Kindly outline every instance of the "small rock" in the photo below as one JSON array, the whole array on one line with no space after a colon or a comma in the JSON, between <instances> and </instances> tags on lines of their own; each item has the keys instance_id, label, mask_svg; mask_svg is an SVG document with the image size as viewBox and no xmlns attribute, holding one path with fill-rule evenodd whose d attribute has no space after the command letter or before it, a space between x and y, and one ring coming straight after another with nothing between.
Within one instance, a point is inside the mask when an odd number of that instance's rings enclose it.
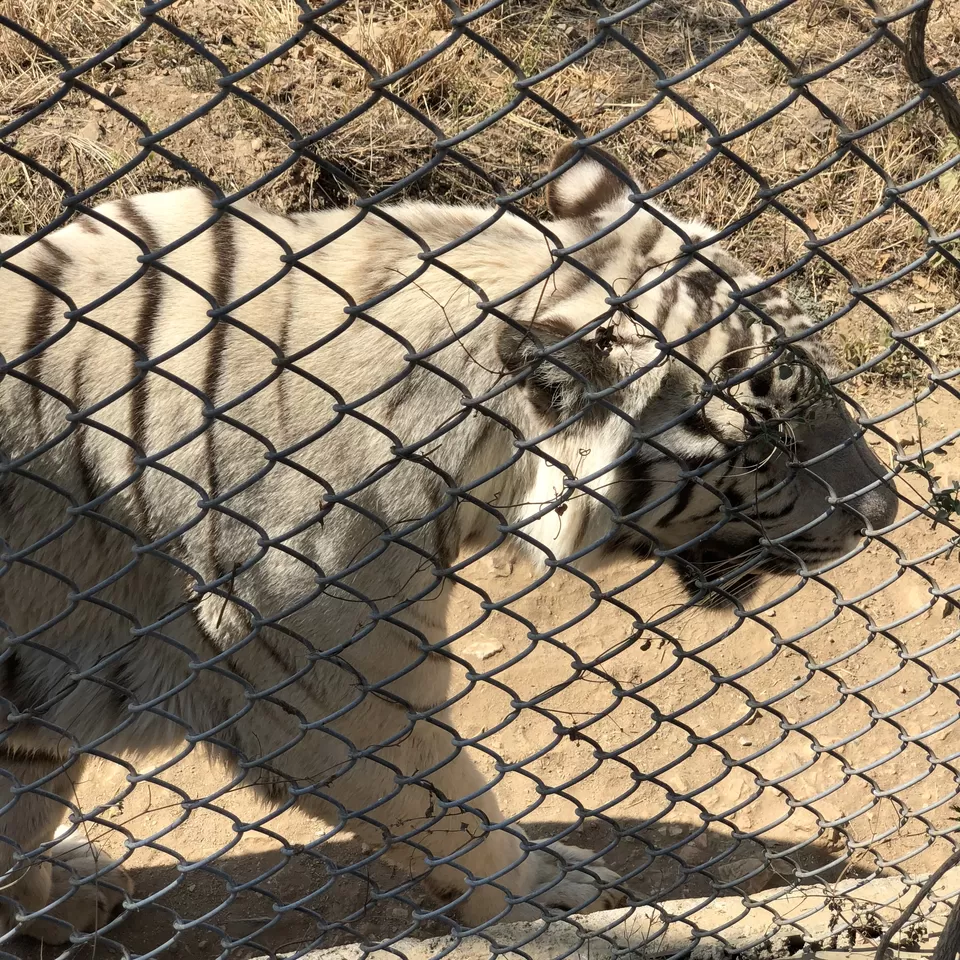
<instances>
[{"instance_id":1,"label":"small rock","mask_svg":"<svg viewBox=\"0 0 960 960\"><path fill-rule=\"evenodd\" d=\"M895 295L888 293L881 293L874 295L873 299L882 309L890 311L898 309L900 303Z\"/></svg>"},{"instance_id":2,"label":"small rock","mask_svg":"<svg viewBox=\"0 0 960 960\"><path fill-rule=\"evenodd\" d=\"M96 119L91 118L78 133L79 138L93 142L97 142L103 134L103 129L100 124Z\"/></svg>"},{"instance_id":3,"label":"small rock","mask_svg":"<svg viewBox=\"0 0 960 960\"><path fill-rule=\"evenodd\" d=\"M645 120L663 140L673 141L678 139L682 133L699 129L701 124L695 117L671 103L661 102L645 115Z\"/></svg>"},{"instance_id":4,"label":"small rock","mask_svg":"<svg viewBox=\"0 0 960 960\"><path fill-rule=\"evenodd\" d=\"M513 570L513 561L504 557L495 555L492 559L491 566L493 575L497 577L509 577Z\"/></svg>"},{"instance_id":5,"label":"small rock","mask_svg":"<svg viewBox=\"0 0 960 960\"><path fill-rule=\"evenodd\" d=\"M677 837L681 836L684 832L683 826L678 824L673 824L667 827L667 834L672 837Z\"/></svg>"},{"instance_id":6,"label":"small rock","mask_svg":"<svg viewBox=\"0 0 960 960\"><path fill-rule=\"evenodd\" d=\"M108 106L104 103L97 99L92 99L90 105L93 110L99 112L104 112L108 110Z\"/></svg>"},{"instance_id":7,"label":"small rock","mask_svg":"<svg viewBox=\"0 0 960 960\"><path fill-rule=\"evenodd\" d=\"M695 838L689 842L679 851L685 862L691 866L698 866L710 859L710 844L708 836L704 833Z\"/></svg>"},{"instance_id":8,"label":"small rock","mask_svg":"<svg viewBox=\"0 0 960 960\"><path fill-rule=\"evenodd\" d=\"M916 275L912 277L912 282L917 286L932 293L940 292L942 288L939 284L932 280L922 276Z\"/></svg>"},{"instance_id":9,"label":"small rock","mask_svg":"<svg viewBox=\"0 0 960 960\"><path fill-rule=\"evenodd\" d=\"M796 699L801 702L807 700L809 695L805 693L796 693Z\"/></svg>"},{"instance_id":10,"label":"small rock","mask_svg":"<svg viewBox=\"0 0 960 960\"><path fill-rule=\"evenodd\" d=\"M740 738L740 745L743 746L748 747L753 745L753 741L748 738Z\"/></svg>"},{"instance_id":11,"label":"small rock","mask_svg":"<svg viewBox=\"0 0 960 960\"><path fill-rule=\"evenodd\" d=\"M846 845L844 837L836 827L831 827L825 833L823 839L824 846L831 850L836 851L844 849Z\"/></svg>"},{"instance_id":12,"label":"small rock","mask_svg":"<svg viewBox=\"0 0 960 960\"><path fill-rule=\"evenodd\" d=\"M192 883L187 886L187 891L192 893L195 892L196 888L196 884Z\"/></svg>"},{"instance_id":13,"label":"small rock","mask_svg":"<svg viewBox=\"0 0 960 960\"><path fill-rule=\"evenodd\" d=\"M367 21L357 24L344 32L340 38L342 42L356 50L369 50L372 45L378 43L386 33L387 27L386 23L371 22Z\"/></svg>"},{"instance_id":14,"label":"small rock","mask_svg":"<svg viewBox=\"0 0 960 960\"><path fill-rule=\"evenodd\" d=\"M256 137L250 142L251 150L255 153L260 152L263 148L263 143L262 138Z\"/></svg>"},{"instance_id":15,"label":"small rock","mask_svg":"<svg viewBox=\"0 0 960 960\"><path fill-rule=\"evenodd\" d=\"M483 661L487 660L504 650L503 645L497 641L482 641L474 644L465 651L466 655L469 659Z\"/></svg>"},{"instance_id":16,"label":"small rock","mask_svg":"<svg viewBox=\"0 0 960 960\"><path fill-rule=\"evenodd\" d=\"M758 858L751 857L718 864L714 869L715 874L723 882L735 881L765 867L765 862ZM748 893L763 888L764 873L762 872L744 883Z\"/></svg>"}]
</instances>

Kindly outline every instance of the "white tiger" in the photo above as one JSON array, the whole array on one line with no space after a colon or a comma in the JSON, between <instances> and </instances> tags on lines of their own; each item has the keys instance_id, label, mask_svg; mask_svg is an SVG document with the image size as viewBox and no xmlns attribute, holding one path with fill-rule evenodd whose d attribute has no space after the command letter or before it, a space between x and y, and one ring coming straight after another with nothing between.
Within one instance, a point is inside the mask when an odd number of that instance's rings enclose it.
<instances>
[{"instance_id":1,"label":"white tiger","mask_svg":"<svg viewBox=\"0 0 960 960\"><path fill-rule=\"evenodd\" d=\"M547 197L553 220L541 225L501 209L420 203L279 217L243 200L228 207L195 188L108 203L45 236L2 238L0 338L6 362L0 387L0 573L3 820L0 871L3 926L55 941L109 922L133 891L125 872L73 837L53 839L71 803L69 786L92 751L139 754L205 739L276 806L294 796L305 810L402 859L469 926L500 916L531 917L542 908L595 909L624 901L615 875L588 852L563 845L529 851L517 827L502 828L496 795L452 737L440 711L457 668L444 654L444 581L465 550L476 555L504 541L536 558L586 568L623 553L674 563L698 599L717 591L735 599L748 576L784 563L814 567L855 547L862 531L890 524L898 501L889 476L824 383L829 360L798 308L708 241L710 231L634 201L629 175L606 154L568 147L558 154Z\"/></svg>"}]
</instances>

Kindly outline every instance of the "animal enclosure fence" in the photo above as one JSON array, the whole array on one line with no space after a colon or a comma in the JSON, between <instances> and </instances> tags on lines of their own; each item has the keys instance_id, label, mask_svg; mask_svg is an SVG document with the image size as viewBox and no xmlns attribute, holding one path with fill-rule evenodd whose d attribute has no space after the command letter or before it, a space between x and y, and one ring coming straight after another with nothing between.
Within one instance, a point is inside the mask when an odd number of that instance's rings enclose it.
<instances>
[{"instance_id":1,"label":"animal enclosure fence","mask_svg":"<svg viewBox=\"0 0 960 960\"><path fill-rule=\"evenodd\" d=\"M815 944L877 945L892 917L862 892L884 878L881 904L911 893L956 851L958 729L956 547L960 514L958 279L960 111L952 86L960 73L960 9L952 1L920 0L896 11L873 2L748 4L739 0L435 3L173 0L63 4L0 2L0 206L6 240L0 268L12 271L15 254L49 241L55 228L82 218L130 234L93 207L100 200L188 182L208 188L219 211L246 197L293 212L352 203L358 217L396 219L385 205L399 199L471 201L539 228L555 268L578 260L542 222L547 158L565 138L584 153L599 145L639 169L644 182L630 200L645 211L661 203L713 223L713 236L803 305L842 363L831 383L898 484L899 518L837 563L785 573L733 607L703 610L684 598L662 551L585 576L549 543L536 543L547 565L490 555L489 545L436 567L449 598L445 636L430 652L449 659L454 684L441 705L407 717L409 727L439 719L499 793L504 817L486 830L527 831L527 851L570 838L603 858L626 905L617 930L573 922L580 940L621 952L679 955L720 940L732 954ZM379 848L354 834L377 809L345 810L328 826L303 818L293 801L316 785L297 780L262 808L235 774L219 774L190 728L175 756L115 756L108 737L85 743L71 729L54 729L66 745L62 768L91 759L63 805L72 837L95 839L137 882L117 917L57 948L70 955L219 956L294 954L353 941L391 946L407 936L478 933L494 952L525 949L530 929L507 942L481 924L463 928L395 854L436 822L432 806L413 824L392 822ZM127 568L98 583L77 583L41 551L78 524L108 524L112 501L178 450L137 450L123 488L90 481L84 494L45 478L46 489L63 499L63 527L13 545L0 529L0 583L27 565L65 592L56 621L4 622L4 670L23 649L48 653L43 634L91 605ZM118 608L145 663L203 596L228 609L262 555L256 552L210 580L177 559L176 541L207 516L233 517L240 487L211 490L195 488L197 513L160 532L129 531L131 564L169 560L189 583L193 598L150 623ZM0 439L4 483L41 483L31 466L106 426L103 411L162 370L178 347L160 356L131 343L137 374L118 394L94 405L62 395L62 430L47 443L12 458ZM36 362L121 290L87 304L71 302L50 276L25 279L62 308L60 321L15 357L4 343L1 391L26 382L52 396ZM17 899L25 864L48 848L26 848L4 832L0 842L17 853L0 885L0 900L25 921L38 915ZM936 905L955 898L949 874L892 942L906 950L935 932ZM272 279L225 303L206 290L210 319L196 343L237 322L238 308L269 291ZM202 427L187 445L264 387L216 401L191 383L203 403ZM768 922L738 942L717 905L730 897ZM369 302L346 302L344 316L369 323L374 309L417 279L400 274ZM461 383L467 403L436 436L416 436L396 457L425 459L475 399ZM5 702L7 742L28 722L48 726L42 706ZM484 220L437 249L403 226L430 264L490 227ZM4 824L23 797L46 789L5 769ZM549 505L559 522L584 479L575 466ZM100 684L107 663L64 664L68 684ZM139 235L141 275L162 270L166 252ZM478 322L496 324L501 303L473 284ZM417 351L399 339L408 369L429 370L440 343ZM174 689L154 704L139 703L128 689L122 724L173 699ZM277 269L302 272L309 251L277 249ZM31 951L15 925L0 941L3 957ZM302 358L269 341L276 370L295 370ZM292 454L262 435L265 471ZM628 311L636 289L606 291L609 305ZM686 462L675 503L703 478ZM280 623L289 611L251 611L251 624ZM349 489L315 491L342 501L370 481L360 474ZM217 666L186 650L185 673ZM500 517L499 540L530 536ZM701 246L683 237L682 262L698 260ZM537 457L536 439L517 434L517 449ZM376 397L365 394L344 405L354 416ZM253 686L247 701L283 695ZM74 876L78 890L110 878ZM216 742L235 717L219 717Z\"/></svg>"}]
</instances>

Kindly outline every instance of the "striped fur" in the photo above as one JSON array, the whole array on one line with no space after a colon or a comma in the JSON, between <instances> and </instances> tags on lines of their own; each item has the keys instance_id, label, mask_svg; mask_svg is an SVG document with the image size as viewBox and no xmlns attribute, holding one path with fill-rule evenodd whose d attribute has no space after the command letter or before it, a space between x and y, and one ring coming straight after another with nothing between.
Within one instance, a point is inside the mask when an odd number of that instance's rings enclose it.
<instances>
[{"instance_id":1,"label":"striped fur","mask_svg":"<svg viewBox=\"0 0 960 960\"><path fill-rule=\"evenodd\" d=\"M610 872L569 846L525 855L515 832L481 830L501 814L466 753L452 750L439 713L451 679L449 663L433 646L444 639L442 574L462 552L505 541L536 556L573 557L582 568L620 554L669 556L699 599L785 559L815 565L851 549L864 526L888 524L897 503L882 468L823 384L829 359L814 337L782 346L810 324L780 293L758 292L734 312L730 290L754 288L760 281L708 240L709 230L631 203L627 175L606 155L579 160L566 150L548 195L555 217L546 228L567 253L557 258L538 227L501 210L418 204L281 217L243 201L223 210L194 189L111 202L37 243L3 238L0 329L7 371L0 385L2 569L0 603L5 629L0 685L9 713L0 767L27 782L82 762L85 748L143 753L198 737L210 741L276 805L289 797L333 825L348 811L372 810L344 824L378 848L397 823L422 822L423 833L399 854L415 871L426 853L446 857L476 835L455 864L432 869L427 884L472 923L508 910L494 883L464 893L464 869L523 894L547 885L541 905L598 908L619 902ZM3 829L27 859L6 864L20 871L51 837L63 810L25 793L5 811ZM20 896L27 917L64 886L57 869L41 864ZM118 903L129 884L118 870L114 895L96 907L101 914ZM92 862L82 850L69 864L82 875ZM95 921L74 911L71 922L90 929Z\"/></svg>"}]
</instances>

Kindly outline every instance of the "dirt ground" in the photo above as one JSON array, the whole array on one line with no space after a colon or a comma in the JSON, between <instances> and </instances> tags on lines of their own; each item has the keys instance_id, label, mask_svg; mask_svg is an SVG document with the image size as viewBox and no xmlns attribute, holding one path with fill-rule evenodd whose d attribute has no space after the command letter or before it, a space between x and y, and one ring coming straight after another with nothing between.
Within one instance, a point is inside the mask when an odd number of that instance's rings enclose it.
<instances>
[{"instance_id":1,"label":"dirt ground","mask_svg":"<svg viewBox=\"0 0 960 960\"><path fill-rule=\"evenodd\" d=\"M936 488L915 471L901 474L902 527L831 572L828 583L771 581L750 615L682 610L674 575L662 570L621 596L649 626L638 636L633 618L606 600L573 626L559 628L595 603L584 585L561 573L511 606L551 637L533 642L519 622L498 613L456 643L455 652L526 700L561 683L563 688L484 741L507 762L528 761L499 788L504 805L534 837L551 836L578 822L577 841L606 855L638 899L664 899L895 872L920 876L940 864L951 846L939 835L956 827L958 690L955 645L960 619L943 599L960 581L950 528L916 515L960 478L960 454L952 443L960 417L960 327L949 311L960 297L956 271L942 258L928 258L911 272L837 320L828 332L848 369L869 366L846 387L878 423L873 441L880 459L916 463L921 446L936 466ZM137 762L151 777L131 788L123 764L100 761L75 785L82 810L126 794L98 813L89 835L115 854L126 839L139 846L130 862L141 906L116 936L135 955L159 948L172 958L218 956L222 929L239 957L397 935L410 925L407 908L371 895L404 879L402 865L373 864L368 876L331 875L323 860L347 866L365 856L349 839L305 851L324 827L288 811L255 829L236 829L270 815L242 788L185 809L182 800L212 798L229 780L199 747L167 767L163 757ZM5 139L0 161L0 231L32 231L56 214L64 191L25 157L81 188L131 164L103 195L167 188L185 174L155 153L136 162L140 129L94 94L108 95L158 130L212 101L219 73L240 68L293 34L299 9L291 0L175 0L140 38L83 77L85 82ZM383 99L322 141L322 156L350 176L301 160L256 192L268 206L297 210L329 206L399 179L427 160L437 133ZM929 234L949 235L960 222L958 179L947 171L922 186L829 249L850 275L817 258L788 283L817 316L826 317L848 302L850 285L886 277L926 253ZM728 241L761 272L776 273L806 254L809 236L826 236L880 208L884 181L850 153L790 191L785 200L807 229L768 210ZM366 101L369 75L331 41L312 35L239 86L313 132ZM229 190L248 184L286 159L290 132L233 95L163 143ZM464 37L393 87L447 133L468 128L514 96L512 69ZM536 88L592 133L625 118L654 96L653 75L623 46L609 41ZM449 36L449 10L443 3L358 2L333 9L324 24L381 71L397 70ZM728 134L781 101L788 91L786 67L752 39L674 88ZM527 0L493 10L475 26L529 76L558 62L592 36L596 12L588 3ZM737 13L725 0L660 1L624 21L623 31L669 71L680 71L731 41ZM133 0L0 0L0 12L57 45L76 64L142 22ZM854 48L870 30L867 5L843 0L800 0L761 27L803 70L816 71ZM836 147L836 127L802 97L760 128L735 139L736 151L772 184L813 168ZM884 42L809 85L854 130L891 112L915 95L894 48ZM510 189L532 182L566 131L530 100L462 149ZM703 158L708 131L665 103L617 133L608 146L639 165L649 184L663 182ZM860 140L862 149L900 184L924 175L960 151L927 102ZM28 38L0 26L0 123L16 122L59 88L60 65ZM666 203L721 226L754 209L758 181L721 157L670 191ZM457 706L451 721L466 736L494 729L512 710L508 693L483 680ZM482 203L496 192L449 158L407 193ZM926 52L935 71L960 65L960 5L936 2ZM536 574L502 559L475 564L464 574L495 599L519 592ZM452 596L451 631L478 618L478 597L462 590ZM893 348L888 317L915 331L908 348ZM165 23L201 40L222 66L198 55ZM25 960L56 955L19 940L6 948ZM601 586L612 589L640 571L605 570ZM926 399L930 373L946 372ZM97 957L118 953L101 941ZM525 203L542 213L542 196Z\"/></svg>"},{"instance_id":2,"label":"dirt ground","mask_svg":"<svg viewBox=\"0 0 960 960\"><path fill-rule=\"evenodd\" d=\"M660 628L635 636L633 619L606 603L574 626L533 644L516 621L498 614L456 643L456 652L526 700L562 682L563 688L483 742L509 763L531 758L499 787L507 814L530 810L522 823L535 838L556 835L582 819L577 841L595 850L613 845L607 857L639 900L757 891L796 882L835 882L841 878L930 873L950 851L940 834L957 826L956 730L960 717L954 637L960 630L959 616L931 596L931 585L947 592L958 579L955 553L926 559L946 545L946 536L903 504L901 528L884 543L874 543L828 576L835 588L785 577L769 583L747 617L696 609L681 612L674 576L663 571L619 598ZM321 857L346 866L366 853L357 842L327 843L312 855L299 849L324 827L290 811L240 835L234 827L271 814L242 789L214 797L228 781L207 755L197 750L138 785L88 829L109 853L120 853L125 831L144 844L129 861L143 905L117 936L135 954L156 948L182 929L166 954L175 957L215 956L221 945L203 923L223 929L242 955L396 935L410 923L407 909L395 902L375 903L365 874L331 879ZM587 609L591 601L583 586L560 574L511 607L549 633ZM467 737L493 728L511 713L510 697L491 683L480 682L455 709L453 723ZM128 788L122 765L102 761L77 784L77 802L85 811ZM532 570L488 560L467 572L495 600L519 591L534 578ZM928 445L949 437L960 419L960 403L942 390L920 406ZM916 439L916 410L912 408L885 425L908 452ZM465 591L454 596L451 630L477 618L478 599ZM402 865L376 864L368 872L373 884L387 890L404 878ZM960 454L948 445L941 467L943 478L960 478ZM600 586L611 588L640 572L627 567L606 570ZM27 941L16 942L17 956L41 956ZM160 766L161 757L136 764L141 773ZM900 487L907 501L924 498L905 484ZM212 800L185 810L182 798ZM893 406L893 396L878 397L878 409ZM420 933L441 932L428 923Z\"/></svg>"}]
</instances>

